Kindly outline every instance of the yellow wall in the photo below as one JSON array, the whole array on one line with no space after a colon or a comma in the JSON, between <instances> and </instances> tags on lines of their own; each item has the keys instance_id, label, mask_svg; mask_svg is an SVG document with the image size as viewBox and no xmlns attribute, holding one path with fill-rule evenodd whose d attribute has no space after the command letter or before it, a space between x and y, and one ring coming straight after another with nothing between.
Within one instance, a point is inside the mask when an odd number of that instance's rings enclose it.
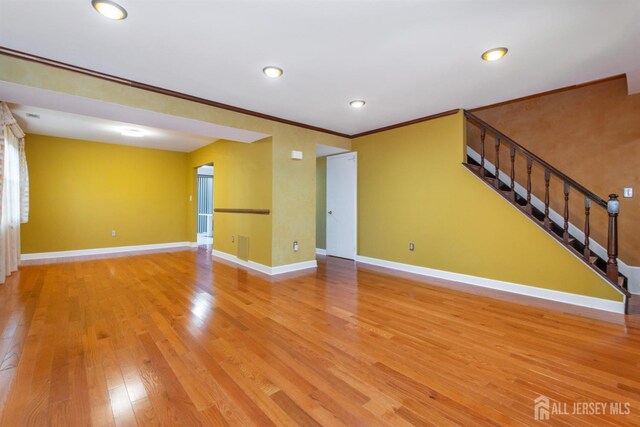
<instances>
[{"instance_id":1,"label":"yellow wall","mask_svg":"<svg viewBox=\"0 0 640 427\"><path fill-rule=\"evenodd\" d=\"M316 237L316 144L336 145L336 140L330 135L299 128L289 129L286 134L278 132L274 133L273 162L273 265L285 265L315 259ZM303 160L291 160L290 156L291 150L298 150L303 152ZM351 141L344 138L340 148L350 149ZM293 241L299 241L299 252L293 252Z\"/></svg>"},{"instance_id":2,"label":"yellow wall","mask_svg":"<svg viewBox=\"0 0 640 427\"><path fill-rule=\"evenodd\" d=\"M271 162L272 138L267 138L250 144L220 140L188 154L188 173L190 177L187 189L193 200L188 207L188 231L190 240L195 241L197 208L196 199L196 168L207 163L214 163L214 208L272 209ZM272 215L214 213L214 249L233 255L237 254L237 235L249 236L249 260L268 266L272 266ZM231 236L235 236L235 242L231 242Z\"/></svg>"},{"instance_id":3,"label":"yellow wall","mask_svg":"<svg viewBox=\"0 0 640 427\"><path fill-rule=\"evenodd\" d=\"M462 166L464 126L462 113L355 139L352 146L358 154L358 251L360 255L465 274L620 301L622 297L601 278ZM415 252L408 251L409 242L415 242Z\"/></svg>"},{"instance_id":4,"label":"yellow wall","mask_svg":"<svg viewBox=\"0 0 640 427\"><path fill-rule=\"evenodd\" d=\"M26 150L30 179L30 221L21 226L22 253L33 253L187 241L187 220L184 214L187 204L187 154L182 153L36 135L26 135ZM116 237L111 236L111 230L116 230Z\"/></svg>"},{"instance_id":5,"label":"yellow wall","mask_svg":"<svg viewBox=\"0 0 640 427\"><path fill-rule=\"evenodd\" d=\"M352 147L349 139L294 126L151 92L48 66L6 56L0 54L0 80L61 92L77 96L102 100L132 107L264 133L272 136L272 171L271 175L272 201L271 265L276 266L315 259L315 146L320 144L347 149ZM290 150L302 150L305 158L298 162L290 159ZM293 253L292 244L294 240L299 242L300 250ZM257 186L262 177L254 182Z\"/></svg>"},{"instance_id":6,"label":"yellow wall","mask_svg":"<svg viewBox=\"0 0 640 427\"><path fill-rule=\"evenodd\" d=\"M322 249L326 249L326 167L327 157L321 157L316 159L316 247Z\"/></svg>"}]
</instances>

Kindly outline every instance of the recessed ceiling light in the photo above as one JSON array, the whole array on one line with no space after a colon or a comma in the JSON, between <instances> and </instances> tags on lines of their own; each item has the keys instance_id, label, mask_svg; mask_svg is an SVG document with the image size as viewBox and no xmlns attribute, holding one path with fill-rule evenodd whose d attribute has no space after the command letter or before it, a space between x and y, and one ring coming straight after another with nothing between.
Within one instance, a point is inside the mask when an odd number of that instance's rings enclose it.
<instances>
[{"instance_id":1,"label":"recessed ceiling light","mask_svg":"<svg viewBox=\"0 0 640 427\"><path fill-rule=\"evenodd\" d=\"M115 20L122 20L126 18L128 14L126 10L121 6L113 1L107 0L92 0L92 6L102 15L110 19Z\"/></svg>"},{"instance_id":2,"label":"recessed ceiling light","mask_svg":"<svg viewBox=\"0 0 640 427\"><path fill-rule=\"evenodd\" d=\"M367 103L363 100L354 100L350 102L349 105L354 108L362 108Z\"/></svg>"},{"instance_id":3,"label":"recessed ceiling light","mask_svg":"<svg viewBox=\"0 0 640 427\"><path fill-rule=\"evenodd\" d=\"M268 66L264 68L263 69L263 73L267 76L271 78L276 78L280 77L283 73L283 69L273 66Z\"/></svg>"},{"instance_id":4,"label":"recessed ceiling light","mask_svg":"<svg viewBox=\"0 0 640 427\"><path fill-rule=\"evenodd\" d=\"M125 129L121 131L121 135L131 137L144 137L145 135L141 130L135 129Z\"/></svg>"},{"instance_id":5,"label":"recessed ceiling light","mask_svg":"<svg viewBox=\"0 0 640 427\"><path fill-rule=\"evenodd\" d=\"M482 59L486 61L495 61L500 59L506 55L508 51L508 49L504 47L500 47L498 48L494 48L487 51L482 54Z\"/></svg>"}]
</instances>

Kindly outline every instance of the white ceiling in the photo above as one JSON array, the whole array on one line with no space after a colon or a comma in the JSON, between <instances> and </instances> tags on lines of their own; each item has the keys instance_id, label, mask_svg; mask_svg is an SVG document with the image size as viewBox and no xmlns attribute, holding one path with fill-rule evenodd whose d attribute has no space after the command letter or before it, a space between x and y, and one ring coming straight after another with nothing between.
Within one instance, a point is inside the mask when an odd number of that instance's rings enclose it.
<instances>
[{"instance_id":1,"label":"white ceiling","mask_svg":"<svg viewBox=\"0 0 640 427\"><path fill-rule=\"evenodd\" d=\"M90 0L54 0L42 1L0 0L3 21L0 27L0 43L6 47L129 79L264 113L349 134L357 133L455 108L471 108L640 69L640 0L509 0L373 1L359 0L165 1L119 0L130 14L123 22L105 19L92 9ZM508 46L509 54L501 61L490 63L480 60L480 53L495 46ZM284 76L277 80L267 79L260 71L267 64L284 68ZM361 111L348 108L348 100L364 98L368 103Z\"/></svg>"},{"instance_id":2,"label":"white ceiling","mask_svg":"<svg viewBox=\"0 0 640 427\"><path fill-rule=\"evenodd\" d=\"M326 145L322 144L316 144L316 156L317 158L321 157L325 157L331 155L342 153L350 151L350 150L340 148Z\"/></svg>"},{"instance_id":3,"label":"white ceiling","mask_svg":"<svg viewBox=\"0 0 640 427\"><path fill-rule=\"evenodd\" d=\"M89 98L84 98L38 88L0 81L0 100L7 102L20 124L26 132L69 138L186 152L192 151L219 139L250 143L265 138L266 134L219 125L212 123L135 108ZM136 128L144 131L146 136L142 138L123 137L119 132L124 128ZM40 115L39 120L25 116L29 112Z\"/></svg>"},{"instance_id":4,"label":"white ceiling","mask_svg":"<svg viewBox=\"0 0 640 427\"><path fill-rule=\"evenodd\" d=\"M149 127L130 123L114 121L51 110L9 103L9 108L23 130L29 134L39 134L83 140L168 150L189 152L206 145L214 141L210 137L177 132L169 130ZM121 130L134 128L143 132L145 137L129 137L121 135ZM40 118L27 117L27 113L36 114Z\"/></svg>"}]
</instances>

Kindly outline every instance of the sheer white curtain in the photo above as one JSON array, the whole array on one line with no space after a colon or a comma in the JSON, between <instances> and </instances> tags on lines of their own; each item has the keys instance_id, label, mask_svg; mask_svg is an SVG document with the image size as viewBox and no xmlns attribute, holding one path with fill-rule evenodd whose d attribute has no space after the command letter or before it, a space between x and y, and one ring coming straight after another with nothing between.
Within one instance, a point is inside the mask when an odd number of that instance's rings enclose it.
<instances>
[{"instance_id":1,"label":"sheer white curtain","mask_svg":"<svg viewBox=\"0 0 640 427\"><path fill-rule=\"evenodd\" d=\"M0 119L2 120L3 134L4 139L0 143L0 279L0 283L4 283L6 277L18 269L20 257L20 224L28 220L29 205L28 200L28 174L24 152L24 134L15 121L6 105L3 102L0 106Z\"/></svg>"}]
</instances>

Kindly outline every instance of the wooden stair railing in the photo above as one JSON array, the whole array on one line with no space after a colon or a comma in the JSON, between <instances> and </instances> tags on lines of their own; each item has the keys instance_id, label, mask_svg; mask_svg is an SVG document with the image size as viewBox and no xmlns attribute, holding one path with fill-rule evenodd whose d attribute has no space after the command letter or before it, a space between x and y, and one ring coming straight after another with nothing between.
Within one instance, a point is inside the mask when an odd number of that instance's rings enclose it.
<instances>
[{"instance_id":1,"label":"wooden stair railing","mask_svg":"<svg viewBox=\"0 0 640 427\"><path fill-rule=\"evenodd\" d=\"M619 204L618 195L610 193L608 202L606 201L490 125L468 111L463 111L467 121L480 129L480 160L476 166L468 161L463 164L477 176L490 184L500 194L512 203L571 251L596 272L605 278L616 288L627 297L631 295L626 288L626 278L618 273L618 225ZM608 217L608 236L606 268L600 269L595 265L599 258L592 253L590 246L590 217L592 204L607 211ZM583 250L579 251L573 246L576 240L569 232L569 198L572 190L584 196L584 231ZM561 224L555 224L550 217L550 187L551 175L556 177L563 182L564 206ZM544 170L544 215L541 219L534 214L535 209L532 203L532 168L535 163ZM519 196L515 188L515 163L516 151L526 158L526 198ZM486 167L488 162L485 156L485 140L489 134L494 137L495 163L495 172L494 177ZM500 169L500 145L505 145L509 150L509 173ZM501 174L510 178L509 186L499 178ZM555 226L558 232L552 231Z\"/></svg>"}]
</instances>

